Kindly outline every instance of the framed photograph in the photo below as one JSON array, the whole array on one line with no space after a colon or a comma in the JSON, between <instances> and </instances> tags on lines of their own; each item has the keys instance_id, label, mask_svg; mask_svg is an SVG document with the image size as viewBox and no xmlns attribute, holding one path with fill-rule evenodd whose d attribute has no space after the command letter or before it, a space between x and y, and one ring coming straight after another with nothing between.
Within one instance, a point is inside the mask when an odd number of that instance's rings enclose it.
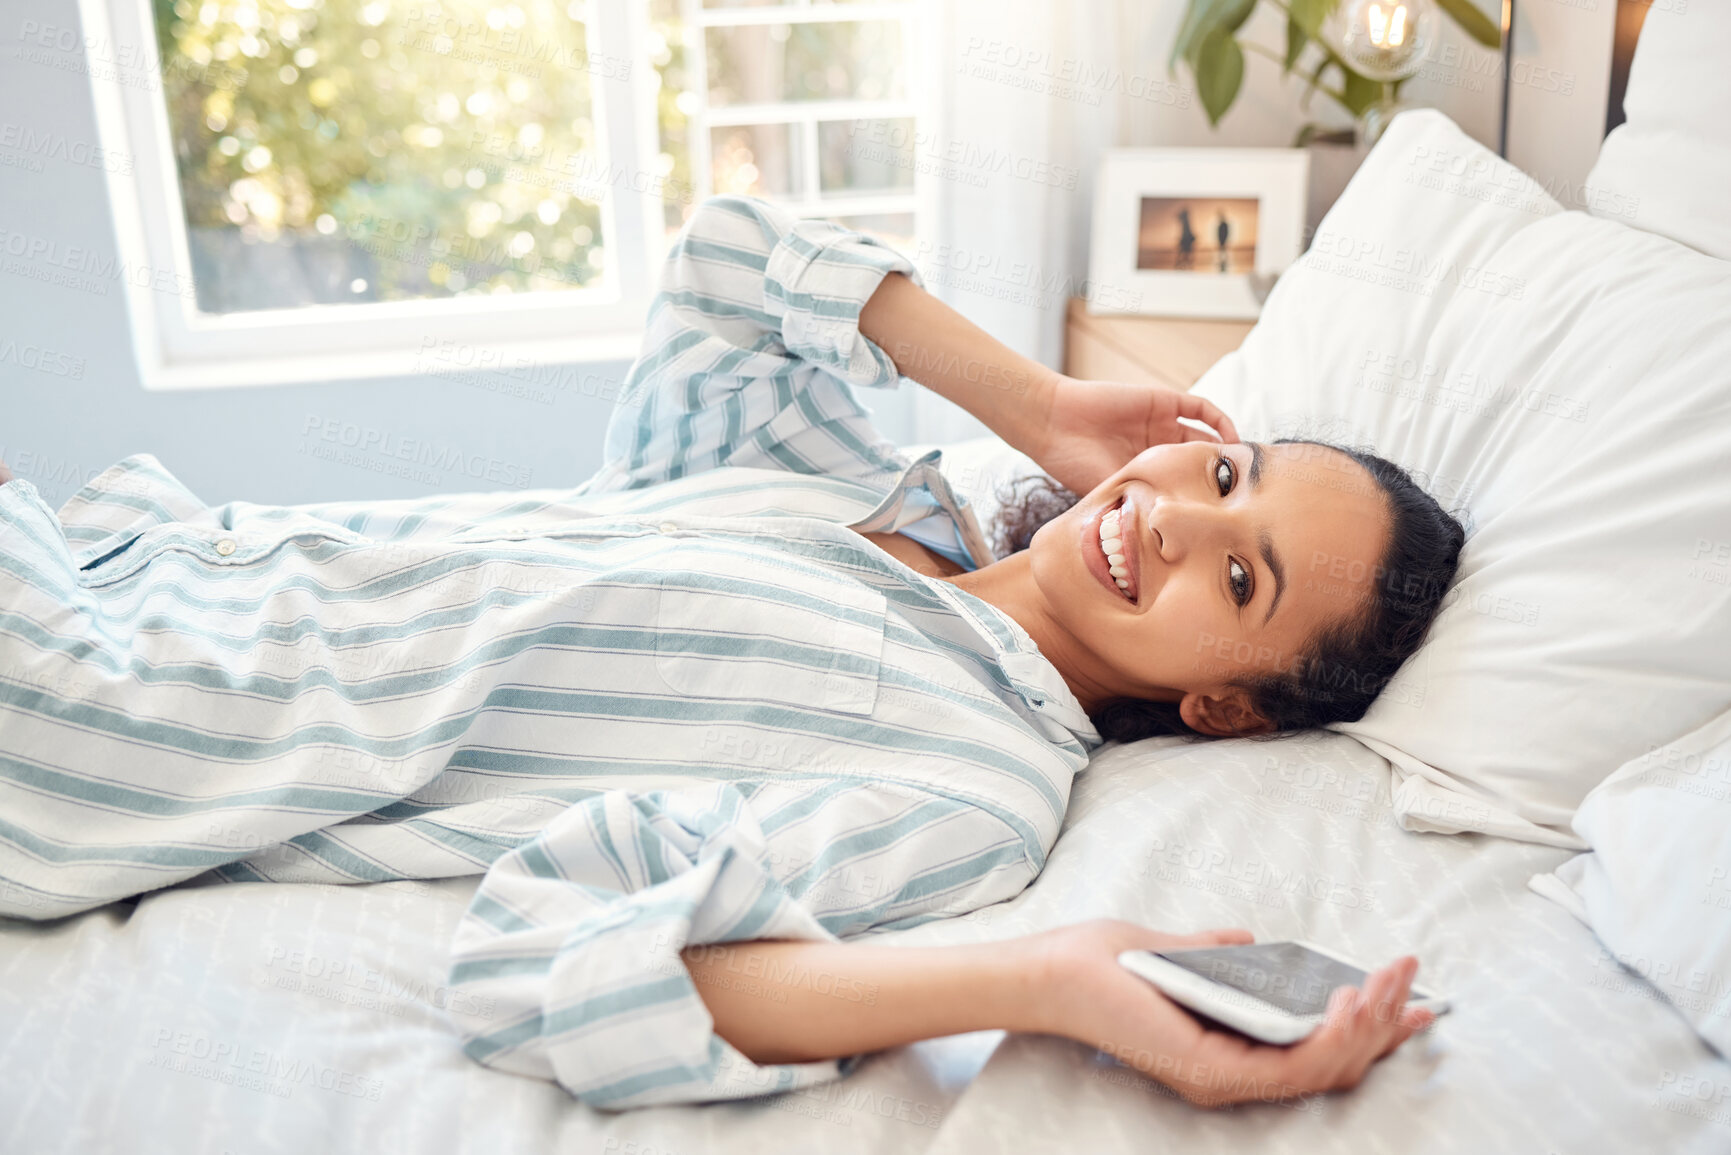
<instances>
[{"instance_id":1,"label":"framed photograph","mask_svg":"<svg viewBox=\"0 0 1731 1155\"><path fill-rule=\"evenodd\" d=\"M1088 311L1097 314L1139 314L1222 319L1255 319L1273 279L1301 254L1305 221L1309 155L1305 149L1158 148L1113 150L1106 155L1097 186L1092 233Z\"/></svg>"}]
</instances>

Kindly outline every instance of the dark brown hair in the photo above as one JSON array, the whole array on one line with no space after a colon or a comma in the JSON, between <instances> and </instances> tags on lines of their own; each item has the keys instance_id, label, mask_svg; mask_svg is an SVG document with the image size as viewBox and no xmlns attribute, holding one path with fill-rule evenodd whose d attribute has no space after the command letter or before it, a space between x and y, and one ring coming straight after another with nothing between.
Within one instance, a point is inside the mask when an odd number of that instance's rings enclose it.
<instances>
[{"instance_id":1,"label":"dark brown hair","mask_svg":"<svg viewBox=\"0 0 1731 1155\"><path fill-rule=\"evenodd\" d=\"M1286 438L1272 444L1311 444L1341 453L1365 469L1383 493L1390 515L1389 541L1375 576L1375 593L1361 613L1321 629L1304 654L1283 673L1256 675L1234 683L1247 691L1253 709L1279 733L1361 719L1384 686L1421 644L1455 575L1465 537L1464 528L1400 466L1374 454L1320 441ZM1000 558L1027 548L1040 527L1072 507L1080 498L1042 473L1000 484L995 495L1000 507L992 543ZM1104 739L1127 742L1158 735L1205 736L1182 722L1178 703L1121 697L1100 704L1090 717Z\"/></svg>"}]
</instances>

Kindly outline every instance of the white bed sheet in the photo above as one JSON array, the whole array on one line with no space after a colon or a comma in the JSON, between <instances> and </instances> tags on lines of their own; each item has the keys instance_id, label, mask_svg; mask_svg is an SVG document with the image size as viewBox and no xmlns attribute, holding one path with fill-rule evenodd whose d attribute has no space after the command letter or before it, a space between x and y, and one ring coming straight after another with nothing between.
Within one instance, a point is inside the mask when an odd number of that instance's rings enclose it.
<instances>
[{"instance_id":1,"label":"white bed sheet","mask_svg":"<svg viewBox=\"0 0 1731 1155\"><path fill-rule=\"evenodd\" d=\"M354 1152L430 1155L566 1152L671 1155L740 1151L918 1152L934 1138L950 1103L1001 1035L981 1032L868 1059L855 1078L765 1100L612 1113L590 1109L552 1083L493 1071L464 1057L440 1011L449 941L479 878L351 886L258 883L168 890L143 898L134 913L123 903L51 924L0 923L0 1151L89 1155Z\"/></svg>"},{"instance_id":2,"label":"white bed sheet","mask_svg":"<svg viewBox=\"0 0 1731 1155\"><path fill-rule=\"evenodd\" d=\"M1157 741L1105 748L1077 781L1064 832L1041 878L1017 899L966 917L876 939L911 944L997 938L1102 915L1175 930L1244 924L1263 937L1308 937L1374 961L1412 950L1426 963L1421 979L1455 998L1458 1009L1374 1071L1358 1091L1305 1104L1200 1112L1085 1046L1059 1039L985 1032L880 1053L847 1080L759 1101L607 1114L586 1108L553 1085L489 1071L462 1057L437 1007L449 936L477 880L342 887L260 884L172 890L49 925L0 922L0 1151L41 1152L617 1152L626 1155L785 1152L1177 1151L1458 1152L1722 1151L1731 1148L1731 1065L1713 1054L1654 992L1604 953L1586 927L1524 887L1529 875L1555 868L1570 852L1476 836L1416 835L1396 828L1390 807L1388 763L1343 735L1309 734L1262 743Z\"/></svg>"},{"instance_id":3,"label":"white bed sheet","mask_svg":"<svg viewBox=\"0 0 1731 1155\"><path fill-rule=\"evenodd\" d=\"M1567 858L1571 852L1479 835L1414 834L1397 828L1390 803L1388 763L1345 735L1316 733L1279 739L1186 746L1170 740L1107 748L1081 778L1055 852L1034 888L988 912L995 933L1103 915L1179 931L1242 924L1262 938L1304 938L1332 946L1374 965L1406 952L1421 957L1420 982L1452 997L1456 1009L1374 1069L1356 1091L1294 1106L1253 1105L1216 1113L1198 1112L1089 1048L1036 1035L1008 1037L952 1108L931 1155L1003 1150L1362 1153L1722 1152L1731 1148L1731 1065L1711 1051L1645 982L1610 958L1585 925L1525 888L1526 878ZM906 942L952 940L966 922L908 931Z\"/></svg>"}]
</instances>

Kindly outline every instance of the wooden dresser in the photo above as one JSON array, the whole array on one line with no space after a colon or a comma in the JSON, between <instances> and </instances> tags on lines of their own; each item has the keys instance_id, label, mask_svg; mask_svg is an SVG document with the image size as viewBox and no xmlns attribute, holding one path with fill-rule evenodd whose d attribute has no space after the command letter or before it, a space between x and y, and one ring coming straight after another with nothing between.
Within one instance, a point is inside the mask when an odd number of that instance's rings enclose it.
<instances>
[{"instance_id":1,"label":"wooden dresser","mask_svg":"<svg viewBox=\"0 0 1731 1155\"><path fill-rule=\"evenodd\" d=\"M1063 372L1073 378L1163 384L1185 391L1224 354L1238 347L1255 322L1136 316L1090 316L1084 301L1072 298L1068 304Z\"/></svg>"}]
</instances>

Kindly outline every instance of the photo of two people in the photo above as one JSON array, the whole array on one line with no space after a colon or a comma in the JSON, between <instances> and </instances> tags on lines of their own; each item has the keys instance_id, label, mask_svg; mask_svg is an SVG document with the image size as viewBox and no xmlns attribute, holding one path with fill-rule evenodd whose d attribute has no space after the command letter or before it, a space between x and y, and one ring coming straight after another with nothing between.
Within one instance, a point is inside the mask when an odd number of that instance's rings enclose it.
<instances>
[{"instance_id":1,"label":"photo of two people","mask_svg":"<svg viewBox=\"0 0 1731 1155\"><path fill-rule=\"evenodd\" d=\"M1259 199L1253 198L1142 197L1141 201L1136 268L1143 270L1176 271L1231 274L1252 273L1255 269Z\"/></svg>"}]
</instances>

